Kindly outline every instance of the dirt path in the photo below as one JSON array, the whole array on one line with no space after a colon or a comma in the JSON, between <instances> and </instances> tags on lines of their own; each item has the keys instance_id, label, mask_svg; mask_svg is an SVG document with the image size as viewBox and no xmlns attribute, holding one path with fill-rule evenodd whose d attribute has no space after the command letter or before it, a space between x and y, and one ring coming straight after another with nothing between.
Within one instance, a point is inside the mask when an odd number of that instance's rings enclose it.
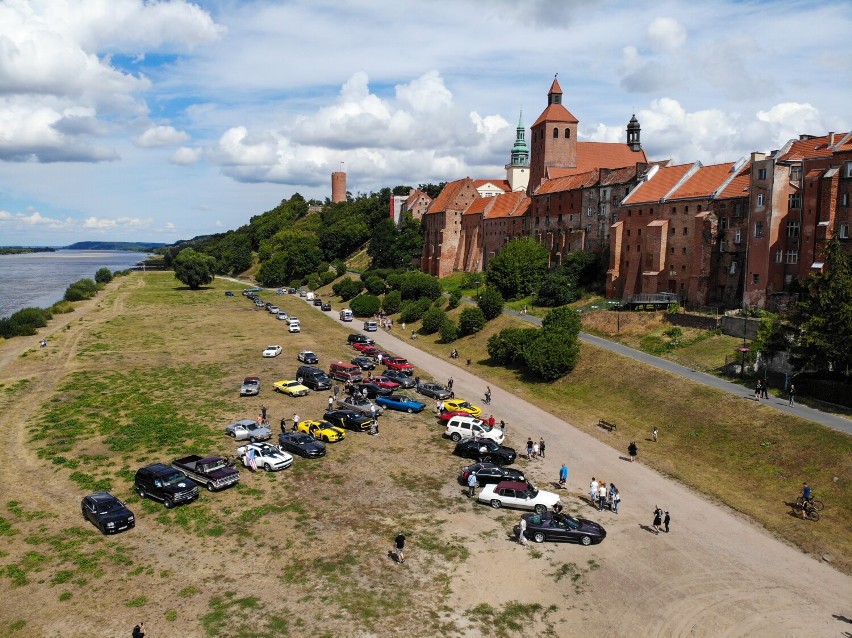
<instances>
[{"instance_id":1,"label":"dirt path","mask_svg":"<svg viewBox=\"0 0 852 638\"><path fill-rule=\"evenodd\" d=\"M519 397L521 390L491 385L494 400L485 413L507 421L514 442L545 437L548 455L532 473L542 487L556 479L562 462L570 467L568 508L579 506L579 515L601 522L609 532L605 543L588 549L569 545L535 547L545 554L537 560L530 550L505 541L505 551L491 552L481 565L474 556L451 585L460 609L475 605L482 600L481 583L497 579L501 586L490 588L489 603L496 608L512 600L559 606L559 629L595 627L596 636L849 636L852 625L852 580L823 562L777 540L736 513L712 502L641 464L628 462L626 451L619 452ZM421 351L409 339L400 339L383 331L371 334L381 346L407 358L442 382L452 375L456 395L480 404L487 382L460 367ZM589 573L581 579L588 591L574 599L575 606L566 609L565 590L572 588L570 577L546 589L539 589L541 573L562 562L585 566L590 559L606 567ZM586 491L592 476L617 484L623 496L621 513L599 512L577 498ZM672 512L672 533L656 535L650 529L655 505ZM458 521L458 533L465 533L464 519ZM802 523L791 517L791 526ZM361 324L349 324L358 332Z\"/></svg>"}]
</instances>

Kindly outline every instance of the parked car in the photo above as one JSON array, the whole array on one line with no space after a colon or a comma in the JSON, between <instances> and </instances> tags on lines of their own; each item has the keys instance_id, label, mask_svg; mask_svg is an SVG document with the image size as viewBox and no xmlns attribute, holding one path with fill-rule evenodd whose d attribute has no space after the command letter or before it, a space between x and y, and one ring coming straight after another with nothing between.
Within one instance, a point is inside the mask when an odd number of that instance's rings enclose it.
<instances>
[{"instance_id":1,"label":"parked car","mask_svg":"<svg viewBox=\"0 0 852 638\"><path fill-rule=\"evenodd\" d=\"M331 311L332 309L331 304L327 302L323 302L321 306L321 310L324 311Z\"/></svg>"},{"instance_id":2,"label":"parked car","mask_svg":"<svg viewBox=\"0 0 852 638\"><path fill-rule=\"evenodd\" d=\"M255 306L261 308L265 307L265 305L263 301L258 298L254 300Z\"/></svg>"},{"instance_id":3,"label":"parked car","mask_svg":"<svg viewBox=\"0 0 852 638\"><path fill-rule=\"evenodd\" d=\"M515 461L517 454L513 448L505 447L489 439L482 440L464 439L456 444L454 453L462 457L474 459L481 462L488 461L501 465L510 465Z\"/></svg>"},{"instance_id":4,"label":"parked car","mask_svg":"<svg viewBox=\"0 0 852 638\"><path fill-rule=\"evenodd\" d=\"M351 359L351 364L358 366L362 370L374 370L376 366L375 362L371 358L364 356L358 356Z\"/></svg>"},{"instance_id":5,"label":"parked car","mask_svg":"<svg viewBox=\"0 0 852 638\"><path fill-rule=\"evenodd\" d=\"M405 373L393 370L386 370L383 375L399 384L401 388L406 389L414 388L416 384L414 379L409 375Z\"/></svg>"},{"instance_id":6,"label":"parked car","mask_svg":"<svg viewBox=\"0 0 852 638\"><path fill-rule=\"evenodd\" d=\"M606 536L606 531L600 524L586 519L576 518L563 513L554 513L549 512L539 515L532 514L522 515L526 522L525 537L539 543L547 541L566 542L577 542L586 546L602 542ZM516 526L515 537L518 531Z\"/></svg>"},{"instance_id":7,"label":"parked car","mask_svg":"<svg viewBox=\"0 0 852 638\"><path fill-rule=\"evenodd\" d=\"M307 350L303 350L297 355L297 359L302 362L308 364L316 364L320 361L314 352Z\"/></svg>"},{"instance_id":8,"label":"parked car","mask_svg":"<svg viewBox=\"0 0 852 638\"><path fill-rule=\"evenodd\" d=\"M450 391L440 384L434 383L422 383L415 386L415 391L420 394L439 400L449 399L451 395ZM386 374L390 374L389 370Z\"/></svg>"},{"instance_id":9,"label":"parked car","mask_svg":"<svg viewBox=\"0 0 852 638\"><path fill-rule=\"evenodd\" d=\"M277 319L280 320L285 321L289 321L289 314L283 311L279 311L277 315Z\"/></svg>"},{"instance_id":10,"label":"parked car","mask_svg":"<svg viewBox=\"0 0 852 638\"><path fill-rule=\"evenodd\" d=\"M81 502L81 509L83 517L97 527L104 535L117 533L125 530L132 529L135 525L135 518L133 512L126 507L125 503L106 491L99 491L84 497Z\"/></svg>"},{"instance_id":11,"label":"parked car","mask_svg":"<svg viewBox=\"0 0 852 638\"><path fill-rule=\"evenodd\" d=\"M388 369L397 371L412 375L414 370L413 365L408 362L405 358L401 357L383 357L383 363Z\"/></svg>"},{"instance_id":12,"label":"parked car","mask_svg":"<svg viewBox=\"0 0 852 638\"><path fill-rule=\"evenodd\" d=\"M267 305L267 310L272 314L276 315L280 312L280 308L276 305L269 305L268 307Z\"/></svg>"},{"instance_id":13,"label":"parked car","mask_svg":"<svg viewBox=\"0 0 852 638\"><path fill-rule=\"evenodd\" d=\"M297 380L303 385L311 389L319 391L332 388L332 380L324 371L316 367L308 365L302 365L297 369L296 374Z\"/></svg>"},{"instance_id":14,"label":"parked car","mask_svg":"<svg viewBox=\"0 0 852 638\"><path fill-rule=\"evenodd\" d=\"M310 392L308 388L301 384L296 380L281 380L274 383L273 386L274 390L293 397L307 396Z\"/></svg>"},{"instance_id":15,"label":"parked car","mask_svg":"<svg viewBox=\"0 0 852 638\"><path fill-rule=\"evenodd\" d=\"M496 464L488 462L482 462L462 467L459 477L459 481L466 486L470 474L476 475L478 483L482 485L493 483L498 483L505 480L526 482L526 478L523 472L520 470L502 467Z\"/></svg>"},{"instance_id":16,"label":"parked car","mask_svg":"<svg viewBox=\"0 0 852 638\"><path fill-rule=\"evenodd\" d=\"M527 482L509 481L502 481L496 484L489 484L484 487L477 498L479 502L490 504L494 508L508 507L531 510L540 515L552 508L560 499L558 494L537 489Z\"/></svg>"},{"instance_id":17,"label":"parked car","mask_svg":"<svg viewBox=\"0 0 852 638\"><path fill-rule=\"evenodd\" d=\"M245 378L241 387L240 394L242 396L255 396L259 394L260 388L260 379L255 376L251 376Z\"/></svg>"},{"instance_id":18,"label":"parked car","mask_svg":"<svg viewBox=\"0 0 852 638\"><path fill-rule=\"evenodd\" d=\"M459 416L463 416L470 417L469 413L465 412L457 411L448 411L444 410L438 417L438 421L443 424L445 424L450 421L453 417Z\"/></svg>"},{"instance_id":19,"label":"parked car","mask_svg":"<svg viewBox=\"0 0 852 638\"><path fill-rule=\"evenodd\" d=\"M379 352L378 347L377 349L374 345L358 342L352 344L353 348L354 348L366 356L370 356Z\"/></svg>"},{"instance_id":20,"label":"parked car","mask_svg":"<svg viewBox=\"0 0 852 638\"><path fill-rule=\"evenodd\" d=\"M320 458L326 454L325 444L302 432L286 432L279 435L279 445L281 449L298 455L304 458Z\"/></svg>"},{"instance_id":21,"label":"parked car","mask_svg":"<svg viewBox=\"0 0 852 638\"><path fill-rule=\"evenodd\" d=\"M378 329L378 325L376 321L372 320L366 320L363 325L363 329L368 332L376 332Z\"/></svg>"},{"instance_id":22,"label":"parked car","mask_svg":"<svg viewBox=\"0 0 852 638\"><path fill-rule=\"evenodd\" d=\"M385 396L390 394L394 391L388 388L384 388L368 379L365 379L356 385L356 391L360 392L367 391L367 398L375 398L379 396Z\"/></svg>"},{"instance_id":23,"label":"parked car","mask_svg":"<svg viewBox=\"0 0 852 638\"><path fill-rule=\"evenodd\" d=\"M298 293L299 297L305 298L307 296L308 292L304 289L299 289Z\"/></svg>"},{"instance_id":24,"label":"parked car","mask_svg":"<svg viewBox=\"0 0 852 638\"><path fill-rule=\"evenodd\" d=\"M392 394L388 396L378 396L375 401L379 405L385 408L412 413L421 412L426 406L426 404L404 395Z\"/></svg>"},{"instance_id":25,"label":"parked car","mask_svg":"<svg viewBox=\"0 0 852 638\"><path fill-rule=\"evenodd\" d=\"M491 439L502 445L505 436L503 430L489 425L483 421L477 418L469 416L455 416L447 422L445 434L455 442L457 442L464 438Z\"/></svg>"},{"instance_id":26,"label":"parked car","mask_svg":"<svg viewBox=\"0 0 852 638\"><path fill-rule=\"evenodd\" d=\"M259 425L256 421L246 419L227 425L224 432L236 440L248 440L252 442L267 440L271 437L271 430L267 427L263 425Z\"/></svg>"},{"instance_id":27,"label":"parked car","mask_svg":"<svg viewBox=\"0 0 852 638\"><path fill-rule=\"evenodd\" d=\"M384 375L378 376L373 376L370 381L381 387L392 390L397 390L401 385L396 381Z\"/></svg>"},{"instance_id":28,"label":"parked car","mask_svg":"<svg viewBox=\"0 0 852 638\"><path fill-rule=\"evenodd\" d=\"M356 343L361 343L369 345L373 345L375 343L373 339L370 338L365 335L357 333L352 333L347 336L347 341L350 345L354 345Z\"/></svg>"},{"instance_id":29,"label":"parked car","mask_svg":"<svg viewBox=\"0 0 852 638\"><path fill-rule=\"evenodd\" d=\"M182 472L168 465L161 463L154 463L138 469L134 478L134 487L141 499L148 497L161 502L168 510L178 504L191 502L199 497L199 491L198 486Z\"/></svg>"},{"instance_id":30,"label":"parked car","mask_svg":"<svg viewBox=\"0 0 852 638\"><path fill-rule=\"evenodd\" d=\"M203 457L199 455L190 455L172 461L172 467L181 471L200 486L205 486L211 493L239 483L240 475L224 458L212 455Z\"/></svg>"},{"instance_id":31,"label":"parked car","mask_svg":"<svg viewBox=\"0 0 852 638\"><path fill-rule=\"evenodd\" d=\"M344 409L350 409L372 417L372 407L375 406L377 415L383 413L384 408L377 406L368 399L358 396L345 396L335 401L335 405L336 405Z\"/></svg>"},{"instance_id":32,"label":"parked car","mask_svg":"<svg viewBox=\"0 0 852 638\"><path fill-rule=\"evenodd\" d=\"M317 440L321 440L326 443L340 441L345 438L345 434L344 430L325 421L307 420L299 422L298 427L299 432L307 433Z\"/></svg>"},{"instance_id":33,"label":"parked car","mask_svg":"<svg viewBox=\"0 0 852 638\"><path fill-rule=\"evenodd\" d=\"M291 287L289 288L288 289L288 294L295 294L297 293L297 289L295 287Z\"/></svg>"},{"instance_id":34,"label":"parked car","mask_svg":"<svg viewBox=\"0 0 852 638\"><path fill-rule=\"evenodd\" d=\"M297 333L301 332L300 320L290 317L288 320L288 332L293 333Z\"/></svg>"},{"instance_id":35,"label":"parked car","mask_svg":"<svg viewBox=\"0 0 852 638\"><path fill-rule=\"evenodd\" d=\"M446 411L465 412L472 416L476 417L480 416L482 411L479 407L472 404L464 399L456 398L454 399L449 399L444 401L444 408Z\"/></svg>"},{"instance_id":36,"label":"parked car","mask_svg":"<svg viewBox=\"0 0 852 638\"><path fill-rule=\"evenodd\" d=\"M269 345L263 352L263 357L276 357L282 353L282 347L279 345Z\"/></svg>"},{"instance_id":37,"label":"parked car","mask_svg":"<svg viewBox=\"0 0 852 638\"><path fill-rule=\"evenodd\" d=\"M348 381L353 383L361 381L363 377L361 369L356 365L339 361L330 364L329 369L329 376L334 379L344 382Z\"/></svg>"},{"instance_id":38,"label":"parked car","mask_svg":"<svg viewBox=\"0 0 852 638\"><path fill-rule=\"evenodd\" d=\"M226 290L225 295L229 297L233 297L235 296L233 291L227 291Z\"/></svg>"},{"instance_id":39,"label":"parked car","mask_svg":"<svg viewBox=\"0 0 852 638\"><path fill-rule=\"evenodd\" d=\"M375 420L351 409L336 409L327 411L323 414L323 419L336 426L346 429L356 431L369 431Z\"/></svg>"},{"instance_id":40,"label":"parked car","mask_svg":"<svg viewBox=\"0 0 852 638\"><path fill-rule=\"evenodd\" d=\"M244 467L250 467L248 459L248 454L249 450L254 450L255 454L255 466L259 468L263 468L266 472L283 470L291 466L293 462L293 456L268 443L250 443L237 449L237 453L241 458Z\"/></svg>"}]
</instances>

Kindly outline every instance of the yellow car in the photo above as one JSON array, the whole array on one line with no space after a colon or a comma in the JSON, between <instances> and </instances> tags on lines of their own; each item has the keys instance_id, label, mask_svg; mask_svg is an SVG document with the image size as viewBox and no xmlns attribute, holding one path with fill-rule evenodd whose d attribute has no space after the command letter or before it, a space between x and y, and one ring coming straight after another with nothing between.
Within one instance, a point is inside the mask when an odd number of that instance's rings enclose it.
<instances>
[{"instance_id":1,"label":"yellow car","mask_svg":"<svg viewBox=\"0 0 852 638\"><path fill-rule=\"evenodd\" d=\"M274 383L273 386L274 390L294 397L301 396L305 396L309 394L310 390L306 387L295 380L282 380Z\"/></svg>"},{"instance_id":2,"label":"yellow car","mask_svg":"<svg viewBox=\"0 0 852 638\"><path fill-rule=\"evenodd\" d=\"M444 401L444 410L451 412L465 412L474 417L479 417L482 412L481 408L474 405L463 399L449 399Z\"/></svg>"},{"instance_id":3,"label":"yellow car","mask_svg":"<svg viewBox=\"0 0 852 638\"><path fill-rule=\"evenodd\" d=\"M325 421L320 421L306 420L298 423L298 431L311 435L314 439L326 442L334 442L342 440L346 437L344 430Z\"/></svg>"}]
</instances>

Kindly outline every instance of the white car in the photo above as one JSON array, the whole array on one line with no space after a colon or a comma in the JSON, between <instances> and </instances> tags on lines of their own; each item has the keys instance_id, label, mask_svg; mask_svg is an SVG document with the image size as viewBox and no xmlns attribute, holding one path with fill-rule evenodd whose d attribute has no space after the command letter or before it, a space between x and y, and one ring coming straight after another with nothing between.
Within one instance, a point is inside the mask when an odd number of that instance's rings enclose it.
<instances>
[{"instance_id":1,"label":"white car","mask_svg":"<svg viewBox=\"0 0 852 638\"><path fill-rule=\"evenodd\" d=\"M255 467L264 469L266 472L283 470L291 466L293 462L293 457L289 454L281 450L277 447L266 443L251 443L237 448L237 452L241 459L244 467L250 467L247 455L250 449L253 449L255 453Z\"/></svg>"},{"instance_id":2,"label":"white car","mask_svg":"<svg viewBox=\"0 0 852 638\"><path fill-rule=\"evenodd\" d=\"M296 333L301 331L300 324L299 320L292 317L289 319L288 330L291 333Z\"/></svg>"},{"instance_id":3,"label":"white car","mask_svg":"<svg viewBox=\"0 0 852 638\"><path fill-rule=\"evenodd\" d=\"M263 352L263 357L276 357L282 353L282 347L279 345L269 345Z\"/></svg>"},{"instance_id":4,"label":"white car","mask_svg":"<svg viewBox=\"0 0 852 638\"><path fill-rule=\"evenodd\" d=\"M457 442L465 438L491 439L499 444L503 443L505 437L504 433L500 428L492 427L480 419L474 417L457 415L451 418L447 423L445 435Z\"/></svg>"},{"instance_id":5,"label":"white car","mask_svg":"<svg viewBox=\"0 0 852 638\"><path fill-rule=\"evenodd\" d=\"M273 314L277 315L280 311L280 309L278 306L272 305L267 308L267 310L271 313L269 314Z\"/></svg>"},{"instance_id":6,"label":"white car","mask_svg":"<svg viewBox=\"0 0 852 638\"><path fill-rule=\"evenodd\" d=\"M508 507L530 510L540 514L552 509L560 499L559 495L545 490L539 490L528 483L516 481L502 481L495 484L487 484L481 491L477 498L479 502L490 504L493 508Z\"/></svg>"},{"instance_id":7,"label":"white car","mask_svg":"<svg viewBox=\"0 0 852 638\"><path fill-rule=\"evenodd\" d=\"M289 320L289 316L286 312L282 311L279 311L277 315L277 319L287 321Z\"/></svg>"}]
</instances>

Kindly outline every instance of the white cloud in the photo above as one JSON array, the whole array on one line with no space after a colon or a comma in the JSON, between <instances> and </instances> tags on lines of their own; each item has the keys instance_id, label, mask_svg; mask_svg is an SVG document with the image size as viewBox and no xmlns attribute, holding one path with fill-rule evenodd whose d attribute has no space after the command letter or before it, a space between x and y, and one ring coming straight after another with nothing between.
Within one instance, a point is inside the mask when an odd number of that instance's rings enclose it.
<instances>
[{"instance_id":1,"label":"white cloud","mask_svg":"<svg viewBox=\"0 0 852 638\"><path fill-rule=\"evenodd\" d=\"M653 20L648 27L648 37L651 45L655 50L662 51L669 53L674 53L683 47L687 40L686 29L676 20L669 17L658 17Z\"/></svg>"},{"instance_id":2,"label":"white cloud","mask_svg":"<svg viewBox=\"0 0 852 638\"><path fill-rule=\"evenodd\" d=\"M93 216L85 219L82 225L83 229L100 230L127 229L143 229L151 226L151 220L145 220L123 216L116 218L98 218Z\"/></svg>"},{"instance_id":3,"label":"white cloud","mask_svg":"<svg viewBox=\"0 0 852 638\"><path fill-rule=\"evenodd\" d=\"M184 132L176 130L174 127L161 125L150 127L136 138L136 144L141 147L155 147L170 146L180 144L189 140L190 136Z\"/></svg>"},{"instance_id":4,"label":"white cloud","mask_svg":"<svg viewBox=\"0 0 852 638\"><path fill-rule=\"evenodd\" d=\"M199 148L181 147L174 152L170 158L171 163L179 165L188 165L196 163L201 157L203 151Z\"/></svg>"}]
</instances>

